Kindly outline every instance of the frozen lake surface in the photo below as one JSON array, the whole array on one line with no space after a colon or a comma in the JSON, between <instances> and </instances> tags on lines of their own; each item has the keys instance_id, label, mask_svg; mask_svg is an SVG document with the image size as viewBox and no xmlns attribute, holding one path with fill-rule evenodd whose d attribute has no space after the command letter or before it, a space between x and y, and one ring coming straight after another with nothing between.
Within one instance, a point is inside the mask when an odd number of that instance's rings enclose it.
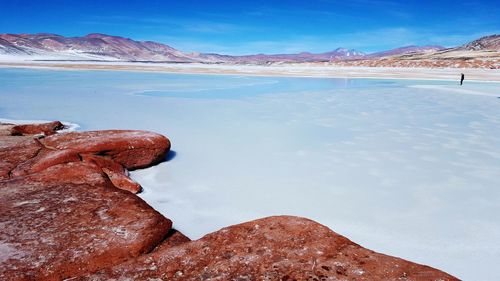
<instances>
[{"instance_id":1,"label":"frozen lake surface","mask_svg":"<svg viewBox=\"0 0 500 281\"><path fill-rule=\"evenodd\" d=\"M159 132L169 137L173 145L169 160L149 169L136 171L131 174L146 190L140 196L175 223L175 227L194 239L225 226L270 215L286 214L308 217L328 226L333 230L370 249L436 267L466 280L500 280L500 191L500 83L467 83L461 87L456 82L404 80L290 78L195 75L125 72L0 69L0 118L61 120L79 123L81 130L114 129L139 129Z\"/></svg>"}]
</instances>

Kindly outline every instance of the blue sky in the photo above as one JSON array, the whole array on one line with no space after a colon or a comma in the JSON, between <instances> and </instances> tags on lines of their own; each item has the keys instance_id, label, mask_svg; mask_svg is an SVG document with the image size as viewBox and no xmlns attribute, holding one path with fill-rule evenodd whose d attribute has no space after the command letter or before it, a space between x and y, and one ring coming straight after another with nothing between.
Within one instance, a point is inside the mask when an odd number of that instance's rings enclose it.
<instances>
[{"instance_id":1,"label":"blue sky","mask_svg":"<svg viewBox=\"0 0 500 281\"><path fill-rule=\"evenodd\" d=\"M167 44L184 51L214 52L228 54L317 52L329 51L339 47L352 48L367 52L373 52L408 45L438 44L445 46L455 46L488 34L500 33L500 5L498 1L437 1L350 0L341 1L329 0L275 1L271 0L235 1L196 1L186 0L168 1L136 0L124 1L55 1L51 0L29 1L10 0L0 2L0 33L32 33L45 32L71 36L80 36L95 32L117 35L139 40L151 40Z\"/></svg>"}]
</instances>

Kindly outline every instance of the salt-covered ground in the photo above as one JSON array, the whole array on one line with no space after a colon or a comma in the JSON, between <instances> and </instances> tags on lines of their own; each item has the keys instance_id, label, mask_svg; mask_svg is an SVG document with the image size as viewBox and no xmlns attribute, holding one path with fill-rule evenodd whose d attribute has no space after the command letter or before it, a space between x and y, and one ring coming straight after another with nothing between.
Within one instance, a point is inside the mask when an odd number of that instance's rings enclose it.
<instances>
[{"instance_id":1,"label":"salt-covered ground","mask_svg":"<svg viewBox=\"0 0 500 281\"><path fill-rule=\"evenodd\" d=\"M195 63L164 63L142 62L106 61L94 61L90 58L86 61L80 59L74 60L70 57L53 58L49 57L33 57L0 55L0 67L11 67L43 69L90 70L110 70L152 72L198 74L223 74L264 76L293 77L347 78L412 79L445 80L457 81L460 77L460 73L464 73L467 81L471 80L500 82L500 69L472 68L461 68L387 67L345 66L337 66L326 63L287 63L267 65L243 64L217 64ZM40 61L34 61L37 59L45 59Z\"/></svg>"},{"instance_id":2,"label":"salt-covered ground","mask_svg":"<svg viewBox=\"0 0 500 281\"><path fill-rule=\"evenodd\" d=\"M194 239L225 226L270 215L287 214L308 217L328 226L335 231L368 248L439 268L466 280L500 280L500 273L496 268L500 259L500 104L500 83L466 83L461 88L456 82L415 80L329 79L191 75L152 73L0 69L0 117L14 119L66 120L80 124L82 130L119 128L152 130L167 135L173 144L169 160L152 168L136 171L131 175L146 188L141 197L174 222L175 227Z\"/></svg>"}]
</instances>

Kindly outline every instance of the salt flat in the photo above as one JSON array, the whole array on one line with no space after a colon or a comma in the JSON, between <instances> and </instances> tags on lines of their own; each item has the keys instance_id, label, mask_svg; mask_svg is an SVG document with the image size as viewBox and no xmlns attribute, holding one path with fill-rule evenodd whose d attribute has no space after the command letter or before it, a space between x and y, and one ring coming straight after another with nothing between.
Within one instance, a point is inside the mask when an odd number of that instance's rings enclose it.
<instances>
[{"instance_id":1,"label":"salt flat","mask_svg":"<svg viewBox=\"0 0 500 281\"><path fill-rule=\"evenodd\" d=\"M341 78L415 79L438 80L450 80L455 81L459 79L461 72L465 74L467 80L500 82L500 69L471 68L467 69L457 68L432 68L390 67L337 66L326 63L289 63L266 65L244 64L220 64L186 63L125 62L115 61L80 61L44 60L34 61L32 57L0 56L0 67L44 69L89 70L139 71L146 72L201 74L222 74L255 76L300 77Z\"/></svg>"},{"instance_id":2,"label":"salt flat","mask_svg":"<svg viewBox=\"0 0 500 281\"><path fill-rule=\"evenodd\" d=\"M145 129L165 134L172 140L173 150L168 161L149 169L136 171L131 174L146 189L141 197L176 223L175 227L193 239L225 226L269 215L284 214L304 216L316 220L368 248L439 268L465 280L498 280L500 273L494 269L500 259L500 115L500 83L467 82L461 87L454 81L368 79L350 79L190 75L136 72L0 69L0 117L12 119L30 119L63 120L78 123L83 130L106 129Z\"/></svg>"}]
</instances>

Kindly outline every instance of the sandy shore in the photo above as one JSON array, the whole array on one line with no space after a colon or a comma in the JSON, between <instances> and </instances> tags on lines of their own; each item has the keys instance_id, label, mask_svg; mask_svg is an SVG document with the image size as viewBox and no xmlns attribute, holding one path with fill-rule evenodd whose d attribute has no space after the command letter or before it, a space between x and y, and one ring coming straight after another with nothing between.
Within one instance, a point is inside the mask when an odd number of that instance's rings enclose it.
<instances>
[{"instance_id":1,"label":"sandy shore","mask_svg":"<svg viewBox=\"0 0 500 281\"><path fill-rule=\"evenodd\" d=\"M42 68L76 70L106 70L129 71L161 72L170 73L243 75L264 76L320 77L319 78L329 77L336 78L379 78L402 79L458 80L461 72L465 74L466 80L500 82L500 70L488 69L468 69L450 68L442 69L420 68L400 68L378 67L341 67L328 65L308 64L293 64L266 66L254 65L234 65L208 64L150 63L114 62L79 62L57 61L39 61L35 62L31 61L16 61L12 62L6 61L0 61L0 67L33 68Z\"/></svg>"}]
</instances>

